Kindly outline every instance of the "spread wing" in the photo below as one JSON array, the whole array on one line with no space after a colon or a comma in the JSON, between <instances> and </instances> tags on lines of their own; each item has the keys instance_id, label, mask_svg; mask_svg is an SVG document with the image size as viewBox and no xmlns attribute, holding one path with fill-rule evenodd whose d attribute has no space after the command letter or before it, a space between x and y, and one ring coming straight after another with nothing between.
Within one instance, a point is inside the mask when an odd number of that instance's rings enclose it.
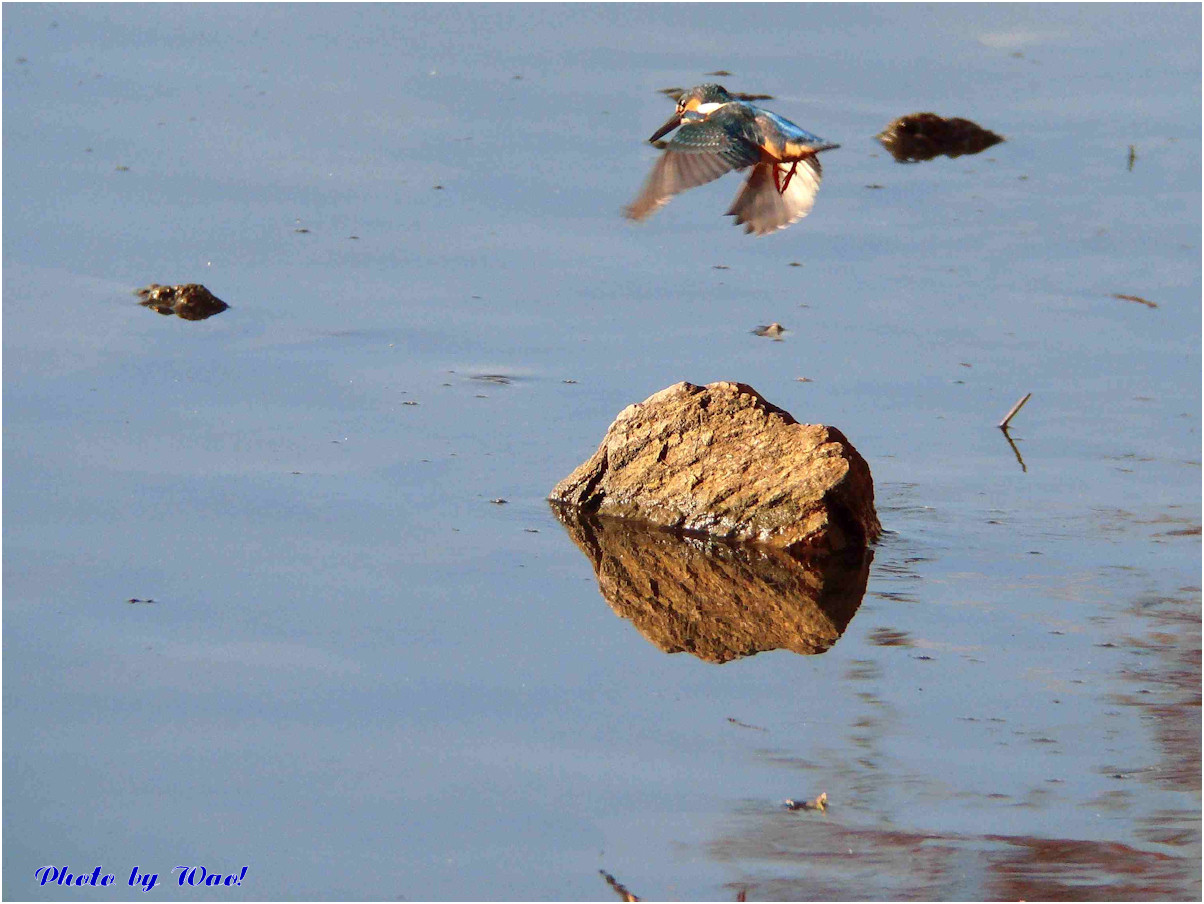
<instances>
[{"instance_id":1,"label":"spread wing","mask_svg":"<svg viewBox=\"0 0 1204 904\"><path fill-rule=\"evenodd\" d=\"M716 179L729 171L742 169L759 162L761 151L745 134L744 121L725 105L704 120L687 122L680 127L649 176L640 195L624 210L627 217L638 220L643 219L665 204L673 195Z\"/></svg>"},{"instance_id":2,"label":"spread wing","mask_svg":"<svg viewBox=\"0 0 1204 904\"><path fill-rule=\"evenodd\" d=\"M756 166L727 213L735 217L736 225L745 224L745 232L764 235L788 226L805 216L811 210L822 179L822 169L817 157L812 155L798 161L792 176L789 175L793 164L786 162L761 163ZM778 170L778 181L786 184L786 190L780 194L775 183L774 168Z\"/></svg>"}]
</instances>

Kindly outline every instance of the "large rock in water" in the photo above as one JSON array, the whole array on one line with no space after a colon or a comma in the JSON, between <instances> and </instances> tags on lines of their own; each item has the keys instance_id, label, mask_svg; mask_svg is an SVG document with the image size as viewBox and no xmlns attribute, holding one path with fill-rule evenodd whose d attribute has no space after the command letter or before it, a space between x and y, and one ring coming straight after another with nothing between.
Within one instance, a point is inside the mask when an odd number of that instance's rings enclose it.
<instances>
[{"instance_id":1,"label":"large rock in water","mask_svg":"<svg viewBox=\"0 0 1204 904\"><path fill-rule=\"evenodd\" d=\"M799 553L829 553L863 547L877 539L881 531L874 507L873 483L868 465L837 428L802 424L744 384L720 381L701 387L683 381L621 411L593 456L554 488L549 499L601 515L634 519L670 529L699 532L732 541L762 543Z\"/></svg>"}]
</instances>

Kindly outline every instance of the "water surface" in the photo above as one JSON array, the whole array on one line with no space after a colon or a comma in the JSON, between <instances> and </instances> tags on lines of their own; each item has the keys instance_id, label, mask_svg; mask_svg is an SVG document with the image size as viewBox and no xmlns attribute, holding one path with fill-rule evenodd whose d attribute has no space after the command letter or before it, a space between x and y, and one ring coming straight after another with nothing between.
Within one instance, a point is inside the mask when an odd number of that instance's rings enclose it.
<instances>
[{"instance_id":1,"label":"water surface","mask_svg":"<svg viewBox=\"0 0 1204 904\"><path fill-rule=\"evenodd\" d=\"M646 899L1199 898L1200 892L1200 8L1193 6L192 6L16 5L4 8L4 896L113 900L113 889L39 888L34 871L49 864L113 873L124 890L132 867L160 874L159 896L174 899L599 899L611 895L600 869ZM834 645L816 656L778 650L721 664L664 652L606 604L590 566L543 501L551 487L591 453L617 411L681 380L746 382L801 421L839 426L872 466L883 527L863 601ZM736 175L684 194L640 226L620 218L657 155L642 141L670 112L660 88L694 85L721 68L728 88L774 95L765 106L836 142L813 214L785 232L754 240L721 216L739 187ZM872 139L892 118L920 110L970 118L1008 139L979 155L900 166ZM162 316L138 305L133 290L154 283L202 282L231 309L202 322ZM247 875L232 889L179 888L176 865ZM994 424L1029 391L1011 430L1024 467ZM781 809L824 791L827 813ZM788 328L780 343L751 333L772 321Z\"/></svg>"}]
</instances>

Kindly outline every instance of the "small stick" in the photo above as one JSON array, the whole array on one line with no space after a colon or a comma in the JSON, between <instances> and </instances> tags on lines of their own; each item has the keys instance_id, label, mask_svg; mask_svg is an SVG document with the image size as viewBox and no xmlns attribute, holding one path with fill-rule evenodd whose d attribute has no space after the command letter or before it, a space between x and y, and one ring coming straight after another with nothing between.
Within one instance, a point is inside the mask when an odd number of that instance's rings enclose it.
<instances>
[{"instance_id":1,"label":"small stick","mask_svg":"<svg viewBox=\"0 0 1204 904\"><path fill-rule=\"evenodd\" d=\"M1138 296L1126 294L1113 293L1113 298L1139 303L1151 308L1157 308L1158 304Z\"/></svg>"},{"instance_id":2,"label":"small stick","mask_svg":"<svg viewBox=\"0 0 1204 904\"><path fill-rule=\"evenodd\" d=\"M1027 467L1016 444L1011 437L1007 428L1002 428L1002 431L1017 460L1021 467L1023 472L1027 473Z\"/></svg>"},{"instance_id":3,"label":"small stick","mask_svg":"<svg viewBox=\"0 0 1204 904\"><path fill-rule=\"evenodd\" d=\"M1029 392L1015 404L1002 421L998 425L999 428L1006 431L1011 420L1032 396L1032 392Z\"/></svg>"}]
</instances>

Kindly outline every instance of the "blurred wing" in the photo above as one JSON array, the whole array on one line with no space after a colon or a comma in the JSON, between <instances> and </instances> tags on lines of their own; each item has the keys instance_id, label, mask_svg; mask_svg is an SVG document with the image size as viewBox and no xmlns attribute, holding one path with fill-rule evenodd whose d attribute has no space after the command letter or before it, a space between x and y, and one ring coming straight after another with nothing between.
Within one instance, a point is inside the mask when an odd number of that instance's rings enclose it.
<instances>
[{"instance_id":1,"label":"blurred wing","mask_svg":"<svg viewBox=\"0 0 1204 904\"><path fill-rule=\"evenodd\" d=\"M643 219L663 205L675 194L714 180L730 171L741 169L756 163L760 158L760 151L743 138L741 130L730 117L722 116L722 109L704 121L687 123L681 126L654 167L640 195L624 210L627 217L638 220Z\"/></svg>"},{"instance_id":2,"label":"blurred wing","mask_svg":"<svg viewBox=\"0 0 1204 904\"><path fill-rule=\"evenodd\" d=\"M813 206L822 179L822 169L817 158L813 156L800 160L784 192L778 193L773 171L776 166L779 173L779 180L784 182L791 169L792 163L763 163L756 166L727 213L735 217L737 225L744 224L746 232L764 235L788 226L807 215Z\"/></svg>"}]
</instances>

